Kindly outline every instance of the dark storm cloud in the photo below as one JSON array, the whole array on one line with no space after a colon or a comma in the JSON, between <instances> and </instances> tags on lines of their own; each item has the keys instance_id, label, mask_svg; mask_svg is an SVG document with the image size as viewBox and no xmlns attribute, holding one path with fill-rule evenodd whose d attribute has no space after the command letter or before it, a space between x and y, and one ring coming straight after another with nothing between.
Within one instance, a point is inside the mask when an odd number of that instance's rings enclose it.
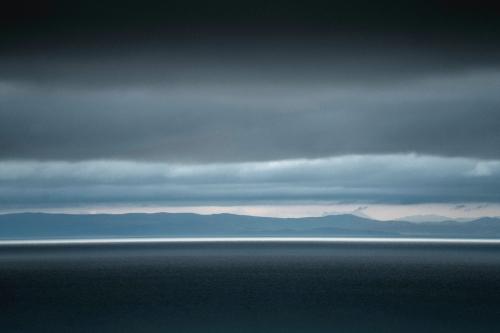
<instances>
[{"instance_id":1,"label":"dark storm cloud","mask_svg":"<svg viewBox=\"0 0 500 333\"><path fill-rule=\"evenodd\" d=\"M361 82L395 80L404 77L447 71L493 66L499 63L500 11L493 5L480 0L475 3L443 0L429 1L201 1L97 1L74 1L16 2L2 11L0 37L0 70L3 79L42 82L47 84L68 83L81 85L175 83L181 80L233 79L240 77L268 80L332 80Z\"/></svg>"},{"instance_id":2,"label":"dark storm cloud","mask_svg":"<svg viewBox=\"0 0 500 333\"><path fill-rule=\"evenodd\" d=\"M137 86L117 88L74 89L61 86L29 85L5 81L0 87L1 124L0 139L0 156L4 159L42 159L65 160L104 159L132 159L195 162L212 161L241 161L320 157L347 154L374 154L415 152L425 154L487 158L500 158L500 117L499 106L500 72L491 70L486 72L468 72L376 86L343 85L335 82L312 85L298 82L284 82L280 85L267 82L246 82L242 79L230 83L194 82L169 86Z\"/></svg>"},{"instance_id":3,"label":"dark storm cloud","mask_svg":"<svg viewBox=\"0 0 500 333\"><path fill-rule=\"evenodd\" d=\"M496 7L488 3L433 1L336 2L328 1L300 3L287 1L259 2L204 2L150 1L72 2L50 1L42 4L14 5L3 11L0 50L0 159L80 160L93 159L153 160L195 162L219 161L223 162L318 157L348 154L414 153L500 159L500 118L498 93L500 78L500 22Z\"/></svg>"},{"instance_id":4,"label":"dark storm cloud","mask_svg":"<svg viewBox=\"0 0 500 333\"><path fill-rule=\"evenodd\" d=\"M127 38L154 39L167 36L170 40L184 40L188 38L209 38L214 34L226 36L261 36L278 35L282 38L302 37L306 35L336 35L357 32L384 34L411 34L415 36L430 35L437 37L447 34L462 39L466 36L475 37L480 33L484 37L496 33L490 29L497 26L498 6L492 1L460 1L436 0L426 1L408 0L403 2L395 0L371 1L364 0L344 1L327 0L319 1L289 1L284 0L266 1L236 1L222 0L214 1L148 0L142 1L116 0L100 1L96 0L78 1L50 0L42 2L25 0L6 4L0 16L2 24L9 30L3 30L1 35L14 44L20 41L46 42L70 41L80 43L107 40L118 37Z\"/></svg>"},{"instance_id":5,"label":"dark storm cloud","mask_svg":"<svg viewBox=\"0 0 500 333\"><path fill-rule=\"evenodd\" d=\"M309 1L302 3L286 1L208 1L196 3L189 1L49 1L36 3L16 2L0 11L0 209L123 203L201 204L329 202L384 203L494 203L499 201L500 171L500 29L499 10L488 2L435 1Z\"/></svg>"}]
</instances>

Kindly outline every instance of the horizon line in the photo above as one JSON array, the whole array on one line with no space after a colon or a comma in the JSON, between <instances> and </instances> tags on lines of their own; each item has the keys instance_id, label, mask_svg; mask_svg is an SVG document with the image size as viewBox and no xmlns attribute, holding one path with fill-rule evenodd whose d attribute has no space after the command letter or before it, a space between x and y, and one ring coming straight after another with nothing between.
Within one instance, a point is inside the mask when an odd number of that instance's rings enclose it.
<instances>
[{"instance_id":1,"label":"horizon line","mask_svg":"<svg viewBox=\"0 0 500 333\"><path fill-rule=\"evenodd\" d=\"M32 246L55 245L78 245L121 244L137 244L158 243L162 244L175 243L245 243L258 242L263 243L267 242L292 243L305 243L309 242L318 243L382 243L439 244L463 244L478 245L482 244L491 245L500 245L500 239L478 239L456 238L409 238L397 237L393 238L381 237L174 237L170 238L164 237L138 237L136 238L107 238L77 239L47 239L25 240L0 240L0 247L7 246Z\"/></svg>"}]
</instances>

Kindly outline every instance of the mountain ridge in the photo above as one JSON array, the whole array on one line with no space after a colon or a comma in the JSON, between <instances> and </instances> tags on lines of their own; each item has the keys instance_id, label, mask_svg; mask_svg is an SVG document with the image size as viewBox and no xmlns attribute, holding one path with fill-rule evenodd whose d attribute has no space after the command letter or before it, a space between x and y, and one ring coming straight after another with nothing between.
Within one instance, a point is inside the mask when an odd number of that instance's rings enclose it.
<instances>
[{"instance_id":1,"label":"mountain ridge","mask_svg":"<svg viewBox=\"0 0 500 333\"><path fill-rule=\"evenodd\" d=\"M266 237L311 237L422 237L467 238L500 238L500 218L486 217L467 222L450 221L434 222L380 221L349 214L343 214L314 217L281 218L273 217L263 217L225 213L208 215L189 213L173 213L162 212L156 213L94 214L15 213L0 215L0 239L71 238L139 237Z\"/></svg>"}]
</instances>

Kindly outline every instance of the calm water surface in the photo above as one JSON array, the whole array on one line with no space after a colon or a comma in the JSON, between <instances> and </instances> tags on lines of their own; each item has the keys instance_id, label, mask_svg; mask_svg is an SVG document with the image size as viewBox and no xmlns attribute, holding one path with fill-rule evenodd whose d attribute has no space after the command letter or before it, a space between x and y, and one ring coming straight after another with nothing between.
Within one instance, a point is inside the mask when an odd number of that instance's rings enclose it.
<instances>
[{"instance_id":1,"label":"calm water surface","mask_svg":"<svg viewBox=\"0 0 500 333\"><path fill-rule=\"evenodd\" d=\"M500 332L500 245L487 243L393 242L343 242L227 241L223 242L168 242L77 244L21 244L0 245L0 331L7 332L267 332Z\"/></svg>"}]
</instances>

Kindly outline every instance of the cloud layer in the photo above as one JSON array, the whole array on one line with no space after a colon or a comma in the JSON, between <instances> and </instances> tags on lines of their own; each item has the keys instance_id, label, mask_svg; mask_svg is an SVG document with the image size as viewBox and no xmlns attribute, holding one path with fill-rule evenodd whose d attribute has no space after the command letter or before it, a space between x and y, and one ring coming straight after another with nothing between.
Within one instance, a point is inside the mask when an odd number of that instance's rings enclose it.
<instances>
[{"instance_id":1,"label":"cloud layer","mask_svg":"<svg viewBox=\"0 0 500 333\"><path fill-rule=\"evenodd\" d=\"M494 4L465 1L307 1L199 2L146 0L141 2L89 0L81 3L53 0L31 5L12 3L0 15L0 209L60 206L156 203L160 205L227 205L362 202L393 205L400 203L454 203L499 202L500 120L500 12Z\"/></svg>"},{"instance_id":2,"label":"cloud layer","mask_svg":"<svg viewBox=\"0 0 500 333\"><path fill-rule=\"evenodd\" d=\"M425 79L401 80L383 85L342 84L336 81L317 83L283 82L278 85L266 80L259 83L240 79L230 83L205 82L168 85L86 88L73 88L60 85L49 86L6 81L0 83L0 159L75 160L107 159L150 160L173 162L230 162L323 157L351 154L388 154L413 152L428 155L457 156L492 159L500 158L500 113L498 109L500 102L500 71L491 70L429 77Z\"/></svg>"},{"instance_id":3,"label":"cloud layer","mask_svg":"<svg viewBox=\"0 0 500 333\"><path fill-rule=\"evenodd\" d=\"M265 162L191 165L180 165L164 163L113 161L59 162L31 162L13 161L0 163L0 200L2 208L74 206L97 203L102 204L127 203L131 204L152 203L167 205L217 204L221 205L263 203L291 204L301 202L386 203L396 204L429 203L498 202L500 198L500 161L487 161L459 158L443 158L411 155L346 156L320 159L306 159Z\"/></svg>"}]
</instances>

